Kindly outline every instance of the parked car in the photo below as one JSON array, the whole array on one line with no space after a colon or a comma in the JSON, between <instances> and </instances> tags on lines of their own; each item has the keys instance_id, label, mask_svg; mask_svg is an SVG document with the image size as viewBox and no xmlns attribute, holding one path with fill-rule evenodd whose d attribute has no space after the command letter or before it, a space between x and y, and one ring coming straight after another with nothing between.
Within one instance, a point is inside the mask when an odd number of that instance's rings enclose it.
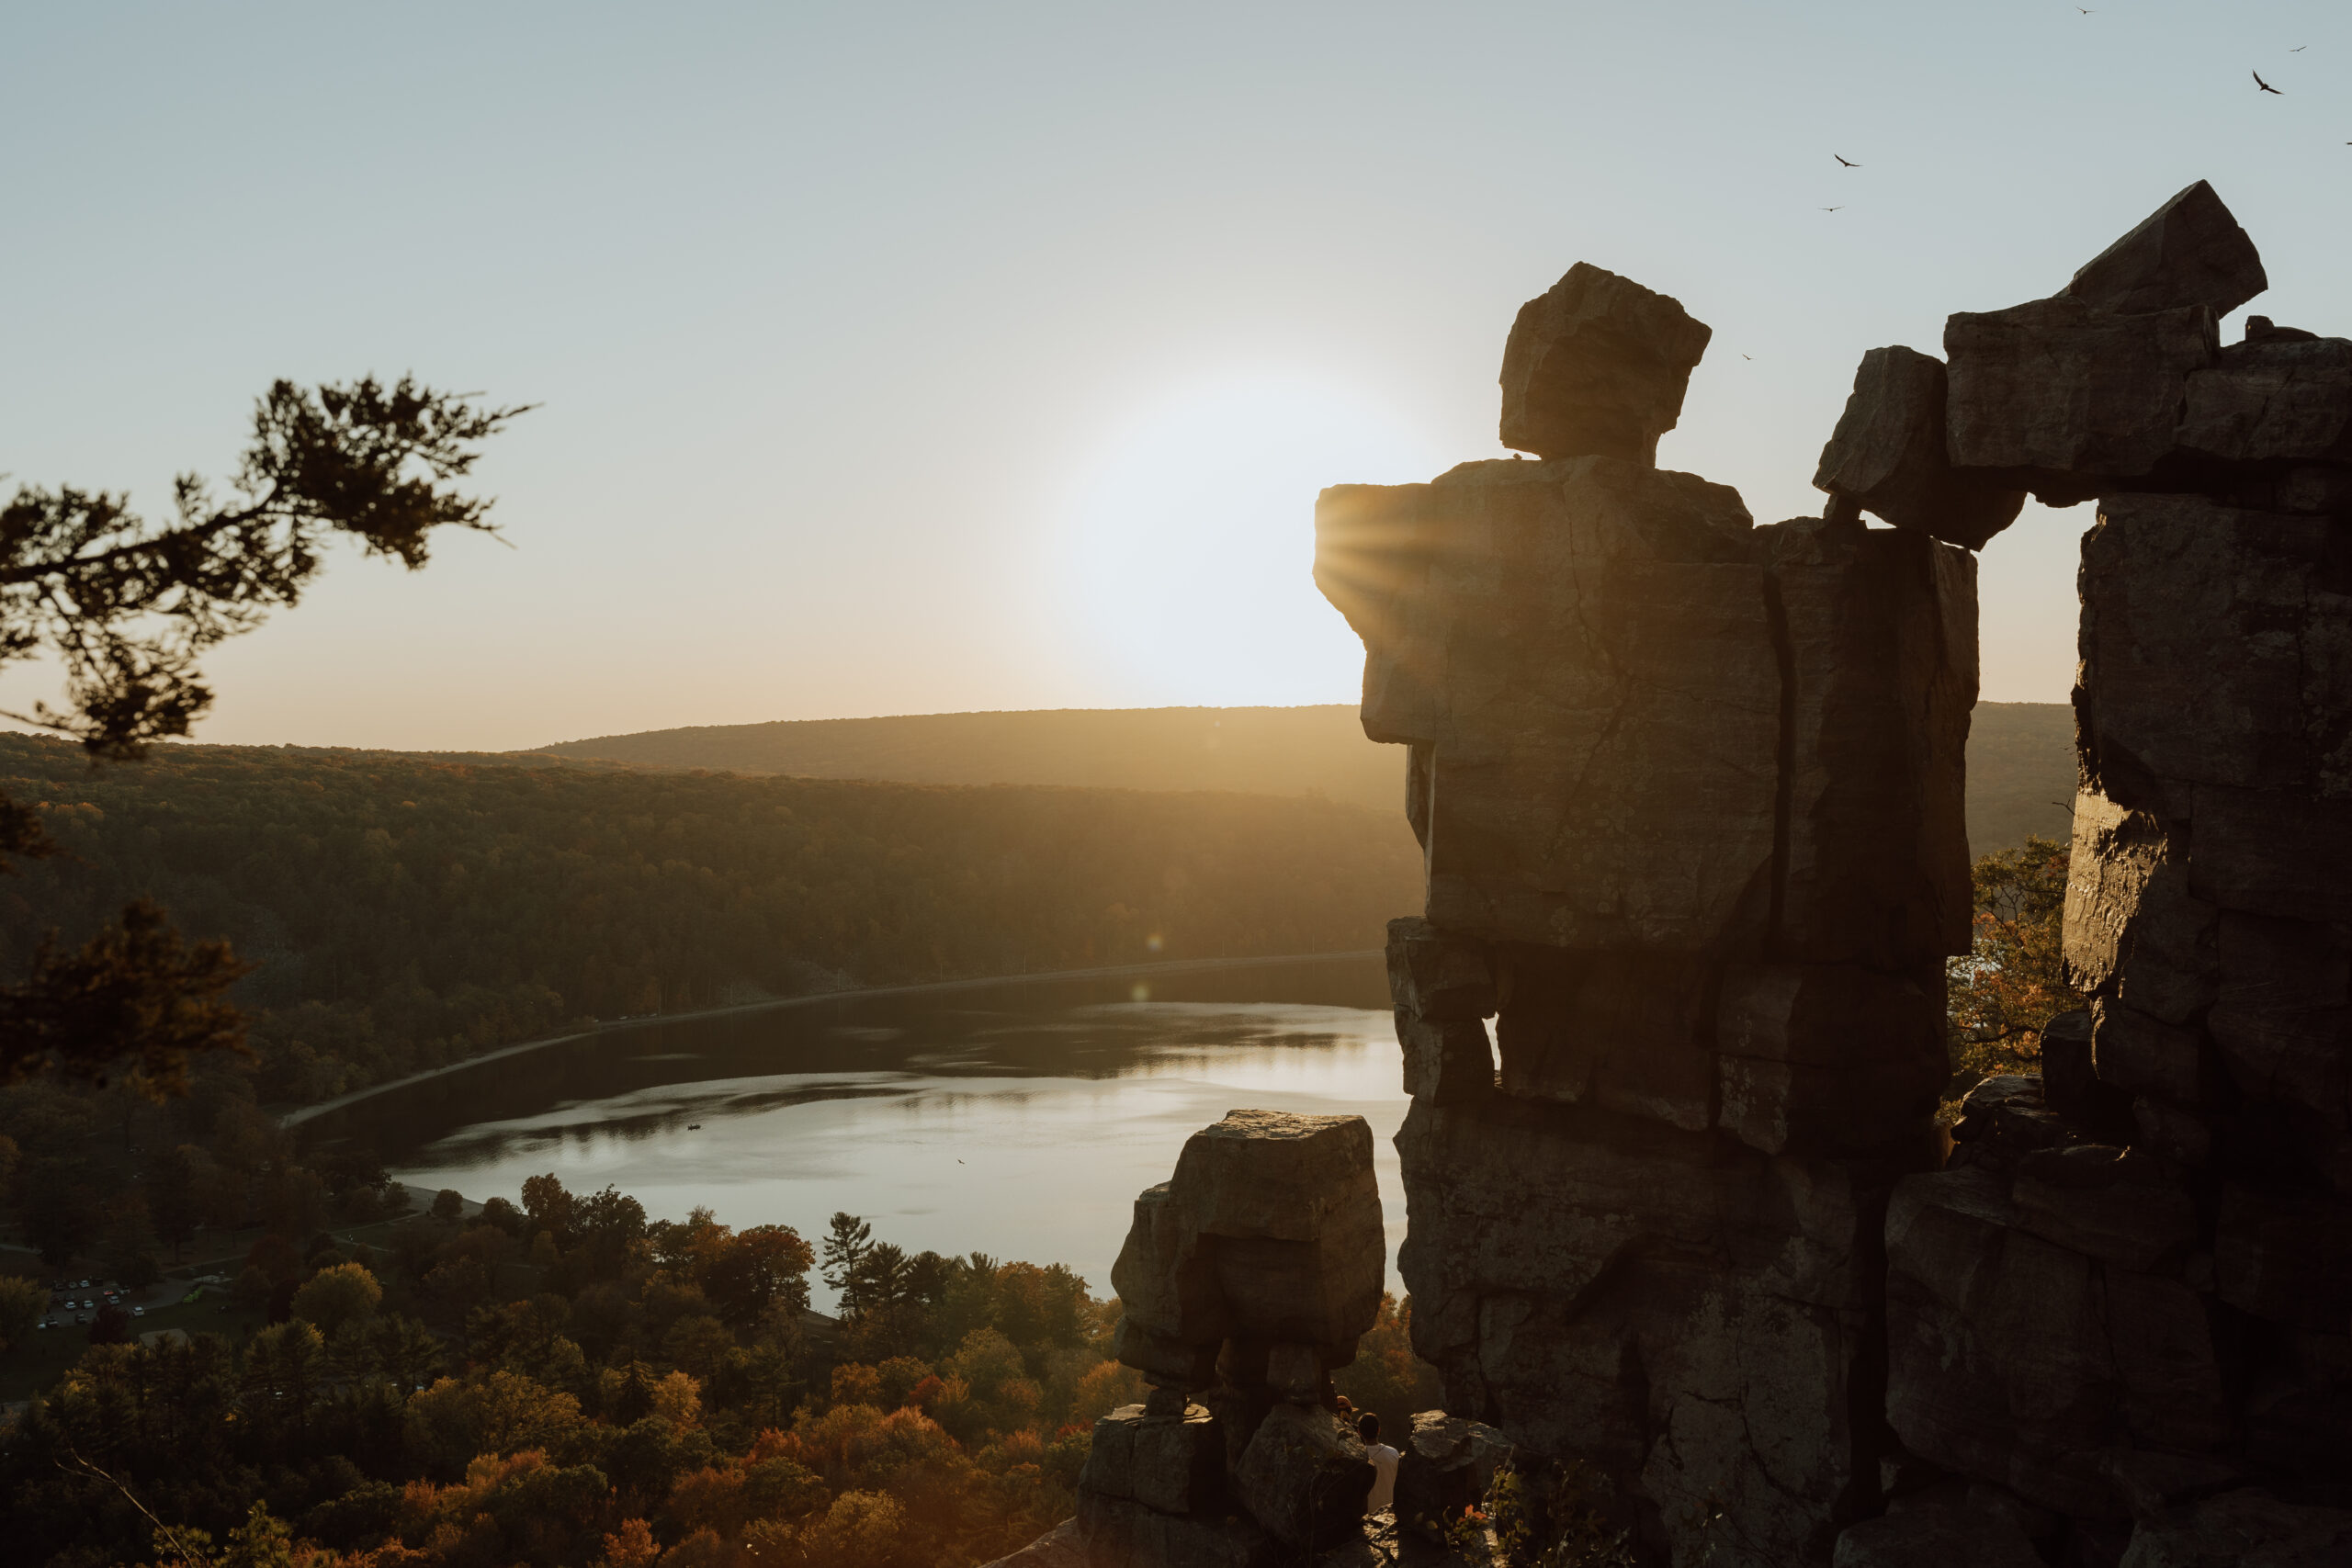
<instances>
[{"instance_id":1,"label":"parked car","mask_svg":"<svg viewBox=\"0 0 2352 1568\"><path fill-rule=\"evenodd\" d=\"M90 1314L86 1312L76 1314L74 1321L78 1324L87 1324L90 1320Z\"/></svg>"},{"instance_id":2,"label":"parked car","mask_svg":"<svg viewBox=\"0 0 2352 1568\"><path fill-rule=\"evenodd\" d=\"M143 1306L134 1306L130 1309L131 1314L135 1317L143 1317L144 1314L144 1310Z\"/></svg>"}]
</instances>

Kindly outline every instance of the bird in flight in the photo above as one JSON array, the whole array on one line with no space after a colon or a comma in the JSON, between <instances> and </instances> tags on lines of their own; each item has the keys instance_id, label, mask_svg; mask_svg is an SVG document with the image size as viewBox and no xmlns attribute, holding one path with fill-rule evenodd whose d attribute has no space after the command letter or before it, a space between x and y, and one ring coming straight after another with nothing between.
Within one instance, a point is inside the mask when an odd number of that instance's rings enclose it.
<instances>
[{"instance_id":1,"label":"bird in flight","mask_svg":"<svg viewBox=\"0 0 2352 1568\"><path fill-rule=\"evenodd\" d=\"M1752 360L1752 356L1747 355L1743 353L1742 356L1744 360Z\"/></svg>"},{"instance_id":2,"label":"bird in flight","mask_svg":"<svg viewBox=\"0 0 2352 1568\"><path fill-rule=\"evenodd\" d=\"M1833 152L1833 156L1841 165L1851 168L1862 166L1858 164L1845 159L1841 156Z\"/></svg>"},{"instance_id":3,"label":"bird in flight","mask_svg":"<svg viewBox=\"0 0 2352 1568\"><path fill-rule=\"evenodd\" d=\"M2083 7L2078 6L2075 7L2081 14L2086 16L2094 13L2091 9Z\"/></svg>"},{"instance_id":4,"label":"bird in flight","mask_svg":"<svg viewBox=\"0 0 2352 1568\"><path fill-rule=\"evenodd\" d=\"M2301 52L2309 46L2298 46L2288 52Z\"/></svg>"},{"instance_id":5,"label":"bird in flight","mask_svg":"<svg viewBox=\"0 0 2352 1568\"><path fill-rule=\"evenodd\" d=\"M1819 209L1832 212L1842 209L1842 204L1840 206L1829 207L1826 207Z\"/></svg>"},{"instance_id":6,"label":"bird in flight","mask_svg":"<svg viewBox=\"0 0 2352 1568\"><path fill-rule=\"evenodd\" d=\"M2278 96L2283 96L2279 89L2271 86L2261 79L2257 71L2250 73L2261 92L2272 94Z\"/></svg>"}]
</instances>

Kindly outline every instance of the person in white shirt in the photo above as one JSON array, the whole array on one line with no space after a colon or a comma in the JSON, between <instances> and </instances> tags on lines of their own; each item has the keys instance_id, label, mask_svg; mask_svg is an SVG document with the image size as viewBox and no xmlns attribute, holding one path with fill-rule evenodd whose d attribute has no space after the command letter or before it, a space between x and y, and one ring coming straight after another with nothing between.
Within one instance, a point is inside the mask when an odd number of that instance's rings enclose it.
<instances>
[{"instance_id":1,"label":"person in white shirt","mask_svg":"<svg viewBox=\"0 0 2352 1568\"><path fill-rule=\"evenodd\" d=\"M1392 1510L1396 1473L1400 1458L1399 1450L1379 1442L1380 1420L1376 1414L1366 1412L1358 1420L1358 1433L1366 1449L1367 1460L1374 1469L1375 1478L1364 1508L1368 1516Z\"/></svg>"}]
</instances>

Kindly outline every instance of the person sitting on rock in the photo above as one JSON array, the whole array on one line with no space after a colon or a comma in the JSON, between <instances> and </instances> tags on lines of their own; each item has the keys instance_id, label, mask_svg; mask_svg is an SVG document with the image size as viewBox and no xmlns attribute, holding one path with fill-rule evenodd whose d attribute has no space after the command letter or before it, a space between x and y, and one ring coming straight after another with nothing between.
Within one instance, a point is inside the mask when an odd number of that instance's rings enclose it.
<instances>
[{"instance_id":1,"label":"person sitting on rock","mask_svg":"<svg viewBox=\"0 0 2352 1568\"><path fill-rule=\"evenodd\" d=\"M1359 1435L1366 1448L1367 1459L1375 1470L1375 1479L1364 1506L1367 1516L1389 1512L1393 1506L1396 1480L1400 1456L1399 1450L1378 1441L1381 1426L1379 1416L1366 1411L1356 1423Z\"/></svg>"}]
</instances>

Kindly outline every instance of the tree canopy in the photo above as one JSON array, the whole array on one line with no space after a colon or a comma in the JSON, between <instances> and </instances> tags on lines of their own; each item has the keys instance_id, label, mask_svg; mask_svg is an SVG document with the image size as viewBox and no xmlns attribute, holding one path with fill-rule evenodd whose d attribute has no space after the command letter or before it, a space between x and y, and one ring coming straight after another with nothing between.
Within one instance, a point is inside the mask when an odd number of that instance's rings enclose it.
<instances>
[{"instance_id":1,"label":"tree canopy","mask_svg":"<svg viewBox=\"0 0 2352 1568\"><path fill-rule=\"evenodd\" d=\"M62 667L65 704L10 716L74 738L93 760L132 761L155 740L185 735L213 700L198 665L207 650L298 601L335 537L352 538L366 553L422 568L437 528L491 531L490 502L458 491L484 442L526 409L490 407L402 378L389 386L372 378L308 389L281 378L256 402L249 442L221 499L203 478L185 472L174 483L172 520L153 525L131 509L125 493L23 485L0 510L0 664L47 658ZM96 1078L127 1056L135 1080L153 1089L177 1088L188 1055L238 1045L241 1021L222 996L244 970L223 943L181 942L153 903L133 899L120 917L71 953L43 942L24 981L0 987L0 1082L46 1066ZM22 799L0 795L0 866L56 852L38 811Z\"/></svg>"}]
</instances>

